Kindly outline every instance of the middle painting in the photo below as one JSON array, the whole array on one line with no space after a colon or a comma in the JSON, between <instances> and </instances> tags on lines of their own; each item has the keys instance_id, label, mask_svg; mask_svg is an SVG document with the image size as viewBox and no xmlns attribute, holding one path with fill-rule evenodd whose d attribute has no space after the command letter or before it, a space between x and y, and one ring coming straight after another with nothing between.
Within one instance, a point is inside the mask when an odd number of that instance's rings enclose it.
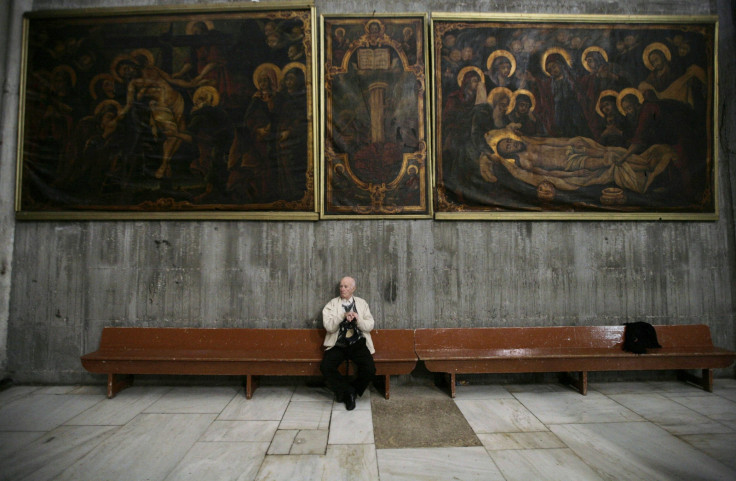
<instances>
[{"instance_id":1,"label":"middle painting","mask_svg":"<svg viewBox=\"0 0 736 481\"><path fill-rule=\"evenodd\" d=\"M323 198L321 213L324 218L410 217L431 217L431 188L427 134L428 118L426 15L346 16L322 16L322 77L324 81L322 92L322 168Z\"/></svg>"}]
</instances>

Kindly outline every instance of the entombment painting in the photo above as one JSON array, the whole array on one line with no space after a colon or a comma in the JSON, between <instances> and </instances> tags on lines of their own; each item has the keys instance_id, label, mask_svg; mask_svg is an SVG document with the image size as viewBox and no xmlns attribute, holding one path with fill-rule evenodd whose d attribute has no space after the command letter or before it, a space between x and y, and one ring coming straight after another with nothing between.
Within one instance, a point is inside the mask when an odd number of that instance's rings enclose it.
<instances>
[{"instance_id":1,"label":"entombment painting","mask_svg":"<svg viewBox=\"0 0 736 481\"><path fill-rule=\"evenodd\" d=\"M714 112L716 76L715 41L716 26L714 18L695 18L659 21L655 18L577 18L573 21L542 17L503 20L435 16L433 20L437 202L438 217L468 216L550 218L708 219L716 217L714 136L716 131Z\"/></svg>"}]
</instances>

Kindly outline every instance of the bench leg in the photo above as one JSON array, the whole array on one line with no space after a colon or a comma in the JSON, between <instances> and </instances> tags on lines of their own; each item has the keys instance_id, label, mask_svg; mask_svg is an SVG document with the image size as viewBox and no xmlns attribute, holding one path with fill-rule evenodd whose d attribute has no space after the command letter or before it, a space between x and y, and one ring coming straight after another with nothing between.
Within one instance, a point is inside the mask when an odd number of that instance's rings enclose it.
<instances>
[{"instance_id":1,"label":"bench leg","mask_svg":"<svg viewBox=\"0 0 736 481\"><path fill-rule=\"evenodd\" d=\"M259 377L251 375L246 375L245 391L246 399L252 399L253 393L257 388L259 384Z\"/></svg>"},{"instance_id":2,"label":"bench leg","mask_svg":"<svg viewBox=\"0 0 736 481\"><path fill-rule=\"evenodd\" d=\"M108 399L112 399L117 393L133 384L133 375L108 374L107 393Z\"/></svg>"},{"instance_id":3,"label":"bench leg","mask_svg":"<svg viewBox=\"0 0 736 481\"><path fill-rule=\"evenodd\" d=\"M682 380L693 383L702 387L705 391L709 392L713 392L713 369L702 369L702 375L703 376L699 377L684 370L678 371L678 377Z\"/></svg>"},{"instance_id":4,"label":"bench leg","mask_svg":"<svg viewBox=\"0 0 736 481\"><path fill-rule=\"evenodd\" d=\"M569 384L573 386L583 395L587 395L588 371L582 371L578 373L577 378L570 373L562 373L560 376L560 381L564 384Z\"/></svg>"},{"instance_id":5,"label":"bench leg","mask_svg":"<svg viewBox=\"0 0 736 481\"><path fill-rule=\"evenodd\" d=\"M378 392L383 391L385 399L389 400L390 394L390 375L376 375L372 383Z\"/></svg>"},{"instance_id":6,"label":"bench leg","mask_svg":"<svg viewBox=\"0 0 736 481\"><path fill-rule=\"evenodd\" d=\"M456 392L456 373L435 373L435 385L444 390L447 385L448 392L452 398L455 398Z\"/></svg>"},{"instance_id":7,"label":"bench leg","mask_svg":"<svg viewBox=\"0 0 736 481\"><path fill-rule=\"evenodd\" d=\"M447 388L449 394L453 399L455 396L456 374L447 372L434 372L434 384L438 387L443 390Z\"/></svg>"}]
</instances>

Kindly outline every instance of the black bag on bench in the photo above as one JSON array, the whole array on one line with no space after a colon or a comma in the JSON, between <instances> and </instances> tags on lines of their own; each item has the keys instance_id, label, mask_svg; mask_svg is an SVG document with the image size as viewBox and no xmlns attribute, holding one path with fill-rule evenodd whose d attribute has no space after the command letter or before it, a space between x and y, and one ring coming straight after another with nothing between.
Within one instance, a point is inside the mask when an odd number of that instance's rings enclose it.
<instances>
[{"instance_id":1,"label":"black bag on bench","mask_svg":"<svg viewBox=\"0 0 736 481\"><path fill-rule=\"evenodd\" d=\"M640 321L639 322L625 323L623 350L629 352L640 354L644 354L648 348L661 348L662 346L658 343L656 331L652 325L646 322Z\"/></svg>"}]
</instances>

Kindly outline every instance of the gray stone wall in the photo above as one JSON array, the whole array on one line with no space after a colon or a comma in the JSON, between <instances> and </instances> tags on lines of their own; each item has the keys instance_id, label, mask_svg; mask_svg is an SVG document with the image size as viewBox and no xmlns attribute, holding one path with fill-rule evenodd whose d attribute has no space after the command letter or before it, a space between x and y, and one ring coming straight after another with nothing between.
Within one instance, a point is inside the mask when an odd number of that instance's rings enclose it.
<instances>
[{"instance_id":1,"label":"gray stone wall","mask_svg":"<svg viewBox=\"0 0 736 481\"><path fill-rule=\"evenodd\" d=\"M20 45L21 25L20 19L22 12L30 9L30 1L0 2L0 37L3 41L0 47L0 111L0 375L4 376L7 370L7 348L10 297L12 278L12 268L15 225L14 210L16 155L17 118L19 91L19 70L21 51Z\"/></svg>"},{"instance_id":2,"label":"gray stone wall","mask_svg":"<svg viewBox=\"0 0 736 481\"><path fill-rule=\"evenodd\" d=\"M543 1L374 1L376 12L482 11L518 13L720 15L720 141L719 192L720 220L713 222L466 222L419 220L390 220L291 222L223 221L15 222L12 211L15 152L14 126L17 110L17 68L11 61L2 106L3 133L0 204L0 261L9 264L0 278L0 338L6 328L7 375L20 382L83 382L100 379L83 372L78 356L96 348L103 326L258 327L317 327L322 305L334 295L340 276L350 274L358 279L358 294L369 300L379 328L621 324L635 319L658 323L704 323L710 325L716 345L736 349L734 306L734 176L730 168L736 140L734 106L734 30L730 2L581 0L547 0ZM49 0L13 4L7 22L12 28L5 55L17 63L21 10L109 6L114 2ZM366 13L365 1L317 1L317 13ZM119 6L182 3L117 0Z\"/></svg>"}]
</instances>

